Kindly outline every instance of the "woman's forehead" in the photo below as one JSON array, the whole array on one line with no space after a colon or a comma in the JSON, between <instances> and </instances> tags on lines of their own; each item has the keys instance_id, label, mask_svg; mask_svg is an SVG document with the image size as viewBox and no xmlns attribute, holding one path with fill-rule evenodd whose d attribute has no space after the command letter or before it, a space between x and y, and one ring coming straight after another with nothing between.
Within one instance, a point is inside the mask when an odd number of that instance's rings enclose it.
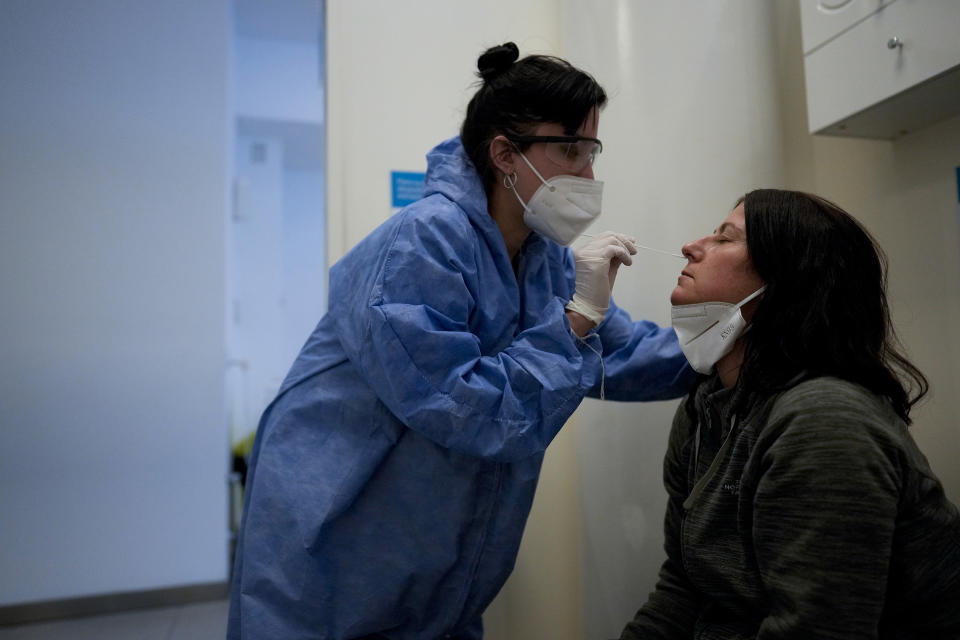
<instances>
[{"instance_id":1,"label":"woman's forehead","mask_svg":"<svg viewBox=\"0 0 960 640\"><path fill-rule=\"evenodd\" d=\"M720 226L722 229L725 225L741 230L745 230L745 218L743 204L741 203L730 212Z\"/></svg>"}]
</instances>

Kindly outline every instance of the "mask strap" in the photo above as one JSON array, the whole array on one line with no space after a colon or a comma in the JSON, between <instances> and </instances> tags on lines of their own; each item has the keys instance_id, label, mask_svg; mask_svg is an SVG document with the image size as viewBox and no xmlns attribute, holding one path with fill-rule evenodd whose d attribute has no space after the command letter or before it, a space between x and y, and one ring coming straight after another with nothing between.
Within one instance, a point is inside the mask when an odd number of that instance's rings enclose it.
<instances>
[{"instance_id":1,"label":"mask strap","mask_svg":"<svg viewBox=\"0 0 960 640\"><path fill-rule=\"evenodd\" d=\"M738 311L745 304L755 298L766 290L766 285L765 285L756 291L748 296L742 301L736 307ZM752 329L752 322L744 328L743 333L744 335Z\"/></svg>"},{"instance_id":2,"label":"mask strap","mask_svg":"<svg viewBox=\"0 0 960 640\"><path fill-rule=\"evenodd\" d=\"M766 284L754 292L735 305L736 308L739 309L744 305L758 296L766 290Z\"/></svg>"},{"instance_id":3,"label":"mask strap","mask_svg":"<svg viewBox=\"0 0 960 640\"><path fill-rule=\"evenodd\" d=\"M551 191L555 191L555 187L549 184L536 169L533 165L518 148L518 153L524 161L545 186L547 186Z\"/></svg>"}]
</instances>

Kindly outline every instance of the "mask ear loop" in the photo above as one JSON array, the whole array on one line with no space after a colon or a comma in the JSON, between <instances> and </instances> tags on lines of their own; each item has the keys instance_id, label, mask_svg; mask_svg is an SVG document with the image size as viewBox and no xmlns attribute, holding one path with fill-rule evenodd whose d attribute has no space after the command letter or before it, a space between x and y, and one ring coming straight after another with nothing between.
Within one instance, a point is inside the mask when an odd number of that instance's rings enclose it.
<instances>
[{"instance_id":1,"label":"mask ear loop","mask_svg":"<svg viewBox=\"0 0 960 640\"><path fill-rule=\"evenodd\" d=\"M526 157L524 153L518 150L519 155L538 178L551 192L556 190L555 186L548 183L530 161Z\"/></svg>"},{"instance_id":2,"label":"mask ear loop","mask_svg":"<svg viewBox=\"0 0 960 640\"><path fill-rule=\"evenodd\" d=\"M734 306L739 310L743 306L761 294L766 290L767 286L763 285L758 289L754 292L746 297Z\"/></svg>"}]
</instances>

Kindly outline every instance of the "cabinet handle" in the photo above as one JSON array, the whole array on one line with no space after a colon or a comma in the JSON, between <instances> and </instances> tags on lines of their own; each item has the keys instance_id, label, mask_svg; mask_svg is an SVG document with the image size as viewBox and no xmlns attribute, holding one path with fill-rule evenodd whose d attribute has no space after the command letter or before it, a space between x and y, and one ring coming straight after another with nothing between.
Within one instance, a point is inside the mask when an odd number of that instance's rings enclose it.
<instances>
[{"instance_id":1,"label":"cabinet handle","mask_svg":"<svg viewBox=\"0 0 960 640\"><path fill-rule=\"evenodd\" d=\"M898 37L894 36L888 40L886 45L888 49L893 49L902 48L903 44L902 40Z\"/></svg>"}]
</instances>

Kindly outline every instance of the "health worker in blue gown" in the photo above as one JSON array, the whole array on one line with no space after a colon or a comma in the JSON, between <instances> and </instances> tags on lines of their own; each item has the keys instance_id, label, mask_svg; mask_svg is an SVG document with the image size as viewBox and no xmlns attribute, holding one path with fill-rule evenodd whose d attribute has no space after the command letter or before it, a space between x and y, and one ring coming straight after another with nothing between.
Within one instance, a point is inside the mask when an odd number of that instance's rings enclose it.
<instances>
[{"instance_id":1,"label":"health worker in blue gown","mask_svg":"<svg viewBox=\"0 0 960 640\"><path fill-rule=\"evenodd\" d=\"M477 62L482 81L468 108L460 133L429 152L424 198L394 214L331 268L328 311L304 346L275 399L262 416L252 453L232 587L228 639L481 639L481 615L512 571L546 447L586 395L636 401L679 398L694 380L672 329L632 319L609 298L617 270L636 251L631 237L603 232L575 252L566 247L599 215L602 183L594 180L592 163L602 146L597 138L598 116L607 96L593 78L562 60L542 55L519 58L512 42L486 51Z\"/></svg>"}]
</instances>

